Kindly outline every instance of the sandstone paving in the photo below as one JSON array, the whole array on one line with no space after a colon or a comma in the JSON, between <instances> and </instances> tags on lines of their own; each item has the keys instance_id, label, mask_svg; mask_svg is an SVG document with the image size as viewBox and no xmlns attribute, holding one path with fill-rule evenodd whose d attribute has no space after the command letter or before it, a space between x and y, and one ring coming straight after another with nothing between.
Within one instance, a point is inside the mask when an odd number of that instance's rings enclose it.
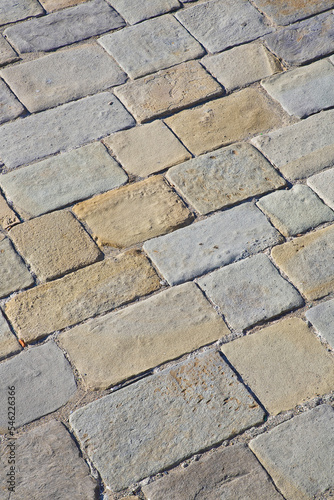
<instances>
[{"instance_id":1,"label":"sandstone paving","mask_svg":"<svg viewBox=\"0 0 334 500\"><path fill-rule=\"evenodd\" d=\"M268 16L276 23L280 25L286 25L329 9L333 8L334 4L333 0L280 0L273 2L270 0L254 0L254 4L260 11L265 13Z\"/></svg>"},{"instance_id":2,"label":"sandstone paving","mask_svg":"<svg viewBox=\"0 0 334 500\"><path fill-rule=\"evenodd\" d=\"M135 24L153 17L161 15L177 9L182 6L181 5L178 0L147 0L143 3L142 0L132 0L130 4L127 0L107 0L129 24Z\"/></svg>"},{"instance_id":3,"label":"sandstone paving","mask_svg":"<svg viewBox=\"0 0 334 500\"><path fill-rule=\"evenodd\" d=\"M12 62L17 59L17 54L3 36L1 34L0 39L0 65L3 65Z\"/></svg>"},{"instance_id":4,"label":"sandstone paving","mask_svg":"<svg viewBox=\"0 0 334 500\"><path fill-rule=\"evenodd\" d=\"M17 0L1 0L0 5L0 25L11 23L17 21L23 20L29 17L37 16L43 14L43 9L37 0L22 0L18 2Z\"/></svg>"},{"instance_id":5,"label":"sandstone paving","mask_svg":"<svg viewBox=\"0 0 334 500\"><path fill-rule=\"evenodd\" d=\"M14 211L10 208L5 199L1 194L0 196L0 226L4 229L6 229L15 224L20 222Z\"/></svg>"},{"instance_id":6,"label":"sandstone paving","mask_svg":"<svg viewBox=\"0 0 334 500\"><path fill-rule=\"evenodd\" d=\"M6 238L0 241L0 266L1 270L0 281L0 297L5 297L9 295L13 292L30 286L34 284L34 280L29 272L20 256L15 251L11 243L8 238Z\"/></svg>"},{"instance_id":7,"label":"sandstone paving","mask_svg":"<svg viewBox=\"0 0 334 500\"><path fill-rule=\"evenodd\" d=\"M18 101L14 95L9 89L5 83L0 79L0 124L1 124L14 119L21 115L24 111L22 104Z\"/></svg>"},{"instance_id":8,"label":"sandstone paving","mask_svg":"<svg viewBox=\"0 0 334 500\"><path fill-rule=\"evenodd\" d=\"M10 355L16 354L20 352L21 348L15 336L11 331L7 322L4 317L2 313L0 313L0 360Z\"/></svg>"},{"instance_id":9,"label":"sandstone paving","mask_svg":"<svg viewBox=\"0 0 334 500\"><path fill-rule=\"evenodd\" d=\"M86 450L93 463L98 469L104 482L113 490L120 490L143 478L156 473L176 463L193 454L240 432L245 429L262 421L264 413L217 352L208 352L182 362L155 375L117 391L75 411L70 417L70 423L80 443Z\"/></svg>"},{"instance_id":10,"label":"sandstone paving","mask_svg":"<svg viewBox=\"0 0 334 500\"><path fill-rule=\"evenodd\" d=\"M307 184L317 193L319 197L323 199L326 204L334 210L334 167L325 171L315 175L311 177L307 180Z\"/></svg>"},{"instance_id":11,"label":"sandstone paving","mask_svg":"<svg viewBox=\"0 0 334 500\"><path fill-rule=\"evenodd\" d=\"M86 2L88 0L40 0L41 5L43 6L46 11L51 12L65 8L70 7Z\"/></svg>"},{"instance_id":12,"label":"sandstone paving","mask_svg":"<svg viewBox=\"0 0 334 500\"><path fill-rule=\"evenodd\" d=\"M328 342L330 346L334 349L334 299L321 303L310 309L306 312L306 317L308 321L312 324L320 335Z\"/></svg>"}]
</instances>

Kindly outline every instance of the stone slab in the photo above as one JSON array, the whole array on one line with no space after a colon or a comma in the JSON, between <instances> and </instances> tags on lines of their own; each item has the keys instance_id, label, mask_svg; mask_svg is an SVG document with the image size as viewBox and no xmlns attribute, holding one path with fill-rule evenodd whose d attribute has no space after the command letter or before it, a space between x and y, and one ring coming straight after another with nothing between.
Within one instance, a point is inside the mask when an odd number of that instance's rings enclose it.
<instances>
[{"instance_id":1,"label":"stone slab","mask_svg":"<svg viewBox=\"0 0 334 500\"><path fill-rule=\"evenodd\" d=\"M4 317L0 311L0 360L10 355L18 353L21 349L20 345L14 335L11 331L7 322Z\"/></svg>"},{"instance_id":2,"label":"stone slab","mask_svg":"<svg viewBox=\"0 0 334 500\"><path fill-rule=\"evenodd\" d=\"M277 24L282 25L286 25L321 12L334 7L334 4L333 0L279 0L274 2L271 0L254 0L254 5L268 16Z\"/></svg>"},{"instance_id":3,"label":"stone slab","mask_svg":"<svg viewBox=\"0 0 334 500\"><path fill-rule=\"evenodd\" d=\"M43 14L43 9L39 3L35 0L0 0L0 25L2 25L14 22L25 19L29 17L37 16Z\"/></svg>"},{"instance_id":4,"label":"stone slab","mask_svg":"<svg viewBox=\"0 0 334 500\"><path fill-rule=\"evenodd\" d=\"M24 351L13 358L0 364L0 371L2 384L0 390L0 434L8 433L8 387L15 386L15 428L19 427L54 411L66 404L76 391L76 385L70 365L60 350L52 340L45 344Z\"/></svg>"},{"instance_id":5,"label":"stone slab","mask_svg":"<svg viewBox=\"0 0 334 500\"><path fill-rule=\"evenodd\" d=\"M322 303L310 309L306 312L306 317L320 334L330 345L334 350L334 301L333 299Z\"/></svg>"},{"instance_id":6,"label":"stone slab","mask_svg":"<svg viewBox=\"0 0 334 500\"><path fill-rule=\"evenodd\" d=\"M298 318L287 318L259 331L233 341L222 346L222 350L226 357L267 410L274 415L292 408L318 395L326 394L332 391L334 380L334 362L332 357L304 322Z\"/></svg>"},{"instance_id":7,"label":"stone slab","mask_svg":"<svg viewBox=\"0 0 334 500\"><path fill-rule=\"evenodd\" d=\"M1 124L14 119L21 115L24 111L22 104L18 101L14 95L9 89L5 83L0 79L0 124Z\"/></svg>"},{"instance_id":8,"label":"stone slab","mask_svg":"<svg viewBox=\"0 0 334 500\"><path fill-rule=\"evenodd\" d=\"M189 60L202 56L205 52L200 45L173 16L167 15L146 21L137 25L128 27L118 32L106 35L100 38L99 42L106 51L113 56L130 77L134 79L180 63Z\"/></svg>"},{"instance_id":9,"label":"stone slab","mask_svg":"<svg viewBox=\"0 0 334 500\"><path fill-rule=\"evenodd\" d=\"M0 197L0 225L3 229L7 229L11 226L20 222L18 218L12 209L10 208L5 199L1 194Z\"/></svg>"},{"instance_id":10,"label":"stone slab","mask_svg":"<svg viewBox=\"0 0 334 500\"><path fill-rule=\"evenodd\" d=\"M317 193L319 197L323 199L326 204L334 210L334 167L325 171L315 175L311 177L307 180L307 184Z\"/></svg>"},{"instance_id":11,"label":"stone slab","mask_svg":"<svg viewBox=\"0 0 334 500\"><path fill-rule=\"evenodd\" d=\"M16 53L10 45L1 34L0 39L0 65L6 64L11 62L17 59L17 55Z\"/></svg>"},{"instance_id":12,"label":"stone slab","mask_svg":"<svg viewBox=\"0 0 334 500\"><path fill-rule=\"evenodd\" d=\"M264 215L252 203L246 203L224 212L218 213L204 220L170 234L153 239L144 244L144 249L157 268L171 285L178 284L209 272L217 268L258 252L281 241L281 236L269 223Z\"/></svg>"},{"instance_id":13,"label":"stone slab","mask_svg":"<svg viewBox=\"0 0 334 500\"><path fill-rule=\"evenodd\" d=\"M334 410L328 405L321 405L296 417L257 437L250 442L250 447L273 478L275 483L282 492L287 500L302 500L312 498L331 498L325 495L326 490L334 490L334 466L332 458L334 449Z\"/></svg>"},{"instance_id":14,"label":"stone slab","mask_svg":"<svg viewBox=\"0 0 334 500\"><path fill-rule=\"evenodd\" d=\"M203 345L211 343L227 335L229 331L224 322L193 283L187 283L167 290L117 312L87 322L61 334L59 340L61 347L65 349L89 389L105 389L122 381L152 368L162 363L197 349Z\"/></svg>"},{"instance_id":15,"label":"stone slab","mask_svg":"<svg viewBox=\"0 0 334 500\"><path fill-rule=\"evenodd\" d=\"M70 7L86 2L88 0L40 0L40 2L46 11L51 12L65 8Z\"/></svg>"},{"instance_id":16,"label":"stone slab","mask_svg":"<svg viewBox=\"0 0 334 500\"><path fill-rule=\"evenodd\" d=\"M130 4L127 0L107 0L126 21L130 24L135 24L153 17L173 11L181 7L181 5L178 0L147 0L144 2L141 0L132 0Z\"/></svg>"},{"instance_id":17,"label":"stone slab","mask_svg":"<svg viewBox=\"0 0 334 500\"><path fill-rule=\"evenodd\" d=\"M130 251L79 270L55 281L41 285L11 298L5 305L5 312L12 324L15 331L27 342L36 340L48 334L80 322L88 318L113 309L157 290L160 286L159 279L146 258L137 251Z\"/></svg>"},{"instance_id":18,"label":"stone slab","mask_svg":"<svg viewBox=\"0 0 334 500\"><path fill-rule=\"evenodd\" d=\"M98 400L74 412L70 417L70 424L80 442L99 471L104 482L113 490L120 490L141 479L159 472L193 454L238 433L262 421L264 414L228 366L216 352L208 352L178 364L155 375L135 383Z\"/></svg>"},{"instance_id":19,"label":"stone slab","mask_svg":"<svg viewBox=\"0 0 334 500\"><path fill-rule=\"evenodd\" d=\"M173 67L169 69L161 71L153 75L142 78L136 81L131 81L115 89L115 95L123 102L126 107L136 119L140 123L174 112L223 94L224 90L205 70L197 61L189 61Z\"/></svg>"},{"instance_id":20,"label":"stone slab","mask_svg":"<svg viewBox=\"0 0 334 500\"><path fill-rule=\"evenodd\" d=\"M10 241L6 238L0 242L0 267L1 271L0 280L0 297L4 297L9 295L13 292L30 286L35 283L23 261L15 251Z\"/></svg>"},{"instance_id":21,"label":"stone slab","mask_svg":"<svg viewBox=\"0 0 334 500\"><path fill-rule=\"evenodd\" d=\"M169 169L166 176L168 180L181 194L200 214L205 214L235 203L253 196L277 189L285 185L285 181L277 173L266 159L253 147L244 143L216 150Z\"/></svg>"},{"instance_id":22,"label":"stone slab","mask_svg":"<svg viewBox=\"0 0 334 500\"><path fill-rule=\"evenodd\" d=\"M10 170L24 164L28 164L51 154L80 146L103 137L119 130L133 126L134 120L115 96L109 92L105 92L89 97L48 110L5 125L0 128L0 155L6 166Z\"/></svg>"}]
</instances>

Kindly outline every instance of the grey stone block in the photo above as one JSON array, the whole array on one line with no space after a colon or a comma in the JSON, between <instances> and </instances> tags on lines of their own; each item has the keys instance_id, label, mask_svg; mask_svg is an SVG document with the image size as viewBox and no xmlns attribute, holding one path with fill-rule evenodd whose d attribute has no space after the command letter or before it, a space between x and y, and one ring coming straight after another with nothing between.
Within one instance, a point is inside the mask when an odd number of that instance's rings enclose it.
<instances>
[{"instance_id":1,"label":"grey stone block","mask_svg":"<svg viewBox=\"0 0 334 500\"><path fill-rule=\"evenodd\" d=\"M21 349L21 348L15 336L11 331L7 322L4 317L0 311L0 360L8 356L9 355L18 353Z\"/></svg>"},{"instance_id":2,"label":"grey stone block","mask_svg":"<svg viewBox=\"0 0 334 500\"><path fill-rule=\"evenodd\" d=\"M40 4L35 0L0 0L0 25L14 22L28 18L28 17L37 16L43 13L44 11Z\"/></svg>"},{"instance_id":3,"label":"grey stone block","mask_svg":"<svg viewBox=\"0 0 334 500\"><path fill-rule=\"evenodd\" d=\"M110 5L112 5L129 24L134 24L165 13L178 9L181 5L178 0L145 0L144 2L141 0L133 0L130 2L127 0L107 0Z\"/></svg>"},{"instance_id":4,"label":"grey stone block","mask_svg":"<svg viewBox=\"0 0 334 500\"><path fill-rule=\"evenodd\" d=\"M333 0L301 0L303 1L295 0L281 0L273 2L272 0L254 0L254 3L257 8L268 16L276 23L282 25L286 25L321 12L334 7L334 3Z\"/></svg>"},{"instance_id":5,"label":"grey stone block","mask_svg":"<svg viewBox=\"0 0 334 500\"><path fill-rule=\"evenodd\" d=\"M15 291L32 285L34 281L24 263L14 249L8 238L1 240L0 247L0 267L1 271L0 280L0 297L4 297Z\"/></svg>"},{"instance_id":6,"label":"grey stone block","mask_svg":"<svg viewBox=\"0 0 334 500\"><path fill-rule=\"evenodd\" d=\"M1 65L6 64L13 61L18 58L16 53L10 45L1 34L0 39L0 63Z\"/></svg>"},{"instance_id":7,"label":"grey stone block","mask_svg":"<svg viewBox=\"0 0 334 500\"><path fill-rule=\"evenodd\" d=\"M320 334L331 346L334 350L334 301L333 299L322 303L312 308L306 312L306 317L312 324Z\"/></svg>"},{"instance_id":8,"label":"grey stone block","mask_svg":"<svg viewBox=\"0 0 334 500\"><path fill-rule=\"evenodd\" d=\"M307 184L323 199L326 204L334 210L334 167L325 171L315 175L311 177L307 180Z\"/></svg>"},{"instance_id":9,"label":"grey stone block","mask_svg":"<svg viewBox=\"0 0 334 500\"><path fill-rule=\"evenodd\" d=\"M6 84L0 79L0 124L1 124L14 119L21 115L25 111L22 105L8 88Z\"/></svg>"}]
</instances>

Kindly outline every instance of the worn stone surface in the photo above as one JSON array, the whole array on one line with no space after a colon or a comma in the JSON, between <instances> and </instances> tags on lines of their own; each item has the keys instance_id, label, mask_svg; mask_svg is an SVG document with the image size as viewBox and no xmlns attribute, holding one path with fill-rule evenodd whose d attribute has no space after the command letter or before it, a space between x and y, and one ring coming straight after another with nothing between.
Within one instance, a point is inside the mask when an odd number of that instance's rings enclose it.
<instances>
[{"instance_id":1,"label":"worn stone surface","mask_svg":"<svg viewBox=\"0 0 334 500\"><path fill-rule=\"evenodd\" d=\"M285 185L284 181L261 154L248 144L235 144L235 145L206 154L170 169L166 177L176 188L194 207L199 213L204 214L235 203L254 195L261 194L276 189Z\"/></svg>"},{"instance_id":2,"label":"worn stone surface","mask_svg":"<svg viewBox=\"0 0 334 500\"><path fill-rule=\"evenodd\" d=\"M27 341L35 340L55 331L80 322L88 318L115 308L158 289L160 285L158 277L145 257L137 251L130 251L79 270L51 283L44 284L15 296L6 303L5 312L10 319L14 329L19 335Z\"/></svg>"},{"instance_id":3,"label":"worn stone surface","mask_svg":"<svg viewBox=\"0 0 334 500\"><path fill-rule=\"evenodd\" d=\"M276 110L261 93L254 89L250 88L208 103L190 110L185 110L165 120L167 124L191 152L197 155L240 140L278 126L282 123Z\"/></svg>"},{"instance_id":4,"label":"worn stone surface","mask_svg":"<svg viewBox=\"0 0 334 500\"><path fill-rule=\"evenodd\" d=\"M134 24L179 8L181 5L178 0L147 0L144 2L141 0L132 0L130 4L127 0L107 0L120 14L129 24Z\"/></svg>"},{"instance_id":5,"label":"worn stone surface","mask_svg":"<svg viewBox=\"0 0 334 500\"><path fill-rule=\"evenodd\" d=\"M118 32L106 35L99 39L99 43L104 47L106 51L112 55L124 70L128 73L131 78L137 78L194 58L204 55L204 51L198 42L177 22L173 16L163 16L158 18L146 21L135 26L128 27Z\"/></svg>"},{"instance_id":6,"label":"worn stone surface","mask_svg":"<svg viewBox=\"0 0 334 500\"><path fill-rule=\"evenodd\" d=\"M253 439L249 444L252 450L273 478L275 483L282 492L287 500L302 500L312 498L331 498L324 496L319 496L328 490L334 488L334 466L332 458L334 447L334 410L328 405L322 405L295 417L289 421L281 424L274 429Z\"/></svg>"},{"instance_id":7,"label":"worn stone surface","mask_svg":"<svg viewBox=\"0 0 334 500\"><path fill-rule=\"evenodd\" d=\"M306 312L306 317L312 324L320 334L331 346L334 350L334 301L333 299L322 303L310 309Z\"/></svg>"},{"instance_id":8,"label":"worn stone surface","mask_svg":"<svg viewBox=\"0 0 334 500\"><path fill-rule=\"evenodd\" d=\"M161 176L154 176L140 182L125 186L116 190L99 195L90 200L82 202L73 208L75 214L88 225L99 245L108 245L118 247L128 247L132 245L169 232L189 224L193 221L193 216L180 199L164 181Z\"/></svg>"},{"instance_id":9,"label":"worn stone surface","mask_svg":"<svg viewBox=\"0 0 334 500\"><path fill-rule=\"evenodd\" d=\"M2 195L0 195L0 226L4 229L6 229L11 226L19 222L18 218L14 212L8 205L6 201Z\"/></svg>"},{"instance_id":10,"label":"worn stone surface","mask_svg":"<svg viewBox=\"0 0 334 500\"><path fill-rule=\"evenodd\" d=\"M3 316L0 311L0 360L10 355L18 353L21 349L21 348L16 338L12 332L11 332L7 322Z\"/></svg>"},{"instance_id":11,"label":"worn stone surface","mask_svg":"<svg viewBox=\"0 0 334 500\"><path fill-rule=\"evenodd\" d=\"M270 17L276 23L280 25L286 25L334 7L334 4L333 0L275 0L275 3L271 0L253 0L256 7Z\"/></svg>"},{"instance_id":12,"label":"worn stone surface","mask_svg":"<svg viewBox=\"0 0 334 500\"><path fill-rule=\"evenodd\" d=\"M215 341L229 333L224 322L193 283L188 283L167 290L117 312L108 314L100 318L92 320L63 333L59 338L61 347L65 349L87 385L91 389L105 389L137 374L196 349L204 345Z\"/></svg>"},{"instance_id":13,"label":"worn stone surface","mask_svg":"<svg viewBox=\"0 0 334 500\"><path fill-rule=\"evenodd\" d=\"M149 241L144 244L144 249L154 264L171 285L178 284L211 271L216 268L228 264L264 249L281 241L280 235L269 223L264 215L250 202L221 213L218 213L204 220L170 234Z\"/></svg>"},{"instance_id":14,"label":"worn stone surface","mask_svg":"<svg viewBox=\"0 0 334 500\"><path fill-rule=\"evenodd\" d=\"M24 109L20 102L16 98L13 93L9 90L6 84L0 79L0 124L4 123L8 121L16 118L22 114Z\"/></svg>"},{"instance_id":15,"label":"worn stone surface","mask_svg":"<svg viewBox=\"0 0 334 500\"><path fill-rule=\"evenodd\" d=\"M84 144L133 125L134 120L115 96L109 92L105 92L89 97L48 110L5 125L0 128L0 156L9 170L18 166L32 162L57 152L80 146Z\"/></svg>"},{"instance_id":16,"label":"worn stone surface","mask_svg":"<svg viewBox=\"0 0 334 500\"><path fill-rule=\"evenodd\" d=\"M307 181L308 185L323 199L326 204L334 210L334 167L324 172L322 172L311 177Z\"/></svg>"},{"instance_id":17,"label":"worn stone surface","mask_svg":"<svg viewBox=\"0 0 334 500\"><path fill-rule=\"evenodd\" d=\"M263 412L243 386L238 381L236 376L216 352L209 352L183 362L149 378L138 382L100 399L74 412L70 417L70 423L81 444L86 450L107 485L114 490L120 490L138 480L153 474L189 456L245 429L260 422L263 417Z\"/></svg>"},{"instance_id":18,"label":"worn stone surface","mask_svg":"<svg viewBox=\"0 0 334 500\"><path fill-rule=\"evenodd\" d=\"M288 318L247 336L238 339L222 346L222 351L260 401L271 414L277 414L283 411L288 410L307 400L332 391L334 382L334 362L332 357L303 321L297 318Z\"/></svg>"},{"instance_id":19,"label":"worn stone surface","mask_svg":"<svg viewBox=\"0 0 334 500\"><path fill-rule=\"evenodd\" d=\"M6 64L13 61L17 59L17 55L13 49L1 34L0 39L0 65Z\"/></svg>"},{"instance_id":20,"label":"worn stone surface","mask_svg":"<svg viewBox=\"0 0 334 500\"><path fill-rule=\"evenodd\" d=\"M192 104L196 104L225 93L223 89L205 70L197 61L190 61L133 82L131 81L124 85L115 89L115 94L125 105L138 122L144 122L185 108Z\"/></svg>"},{"instance_id":21,"label":"worn stone surface","mask_svg":"<svg viewBox=\"0 0 334 500\"><path fill-rule=\"evenodd\" d=\"M46 11L51 12L65 8L70 7L86 2L88 0L40 0L40 2L43 6Z\"/></svg>"},{"instance_id":22,"label":"worn stone surface","mask_svg":"<svg viewBox=\"0 0 334 500\"><path fill-rule=\"evenodd\" d=\"M151 174L162 170L189 159L192 156L162 121L155 121L149 124L116 133L104 139L103 141L116 157L127 172L136 176L145 177Z\"/></svg>"},{"instance_id":23,"label":"worn stone surface","mask_svg":"<svg viewBox=\"0 0 334 500\"><path fill-rule=\"evenodd\" d=\"M0 5L0 25L2 25L25 19L33 16L37 16L43 13L43 10L40 4L35 0L1 0Z\"/></svg>"},{"instance_id":24,"label":"worn stone surface","mask_svg":"<svg viewBox=\"0 0 334 500\"><path fill-rule=\"evenodd\" d=\"M7 238L0 241L0 267L1 271L0 278L0 297L4 297L17 290L25 288L33 284L34 280L27 269L22 260L14 250L12 245Z\"/></svg>"}]
</instances>

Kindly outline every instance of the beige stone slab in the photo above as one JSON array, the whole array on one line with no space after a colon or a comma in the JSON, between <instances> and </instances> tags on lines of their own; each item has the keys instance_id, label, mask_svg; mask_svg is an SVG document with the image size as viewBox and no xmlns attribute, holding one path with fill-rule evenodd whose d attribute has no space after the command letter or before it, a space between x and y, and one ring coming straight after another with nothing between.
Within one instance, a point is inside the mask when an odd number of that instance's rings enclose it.
<instances>
[{"instance_id":1,"label":"beige stone slab","mask_svg":"<svg viewBox=\"0 0 334 500\"><path fill-rule=\"evenodd\" d=\"M21 349L20 345L14 335L11 331L8 324L0 311L0 360L7 357L9 355L18 353Z\"/></svg>"},{"instance_id":2,"label":"beige stone slab","mask_svg":"<svg viewBox=\"0 0 334 500\"><path fill-rule=\"evenodd\" d=\"M132 245L175 230L191 223L193 216L180 199L164 181L161 176L155 176L142 181L97 196L74 206L73 210L76 215L88 225L99 245L108 245L116 247L128 247Z\"/></svg>"},{"instance_id":3,"label":"beige stone slab","mask_svg":"<svg viewBox=\"0 0 334 500\"><path fill-rule=\"evenodd\" d=\"M0 297L4 297L15 291L31 286L34 282L32 277L21 258L19 256L14 249L7 237L0 242L0 267L1 271L0 276Z\"/></svg>"},{"instance_id":4,"label":"beige stone slab","mask_svg":"<svg viewBox=\"0 0 334 500\"><path fill-rule=\"evenodd\" d=\"M294 407L318 395L322 395L332 391L334 386L334 360L327 352L325 348L301 319L295 318L289 318L249 335L226 344L222 347L222 351L244 380L270 413L276 414Z\"/></svg>"},{"instance_id":5,"label":"beige stone slab","mask_svg":"<svg viewBox=\"0 0 334 500\"><path fill-rule=\"evenodd\" d=\"M46 11L51 12L65 8L74 6L85 2L89 0L40 0L40 2Z\"/></svg>"},{"instance_id":6,"label":"beige stone slab","mask_svg":"<svg viewBox=\"0 0 334 500\"><path fill-rule=\"evenodd\" d=\"M6 64L13 61L18 58L17 54L16 53L11 46L5 39L1 34L0 39L0 63L1 65Z\"/></svg>"},{"instance_id":7,"label":"beige stone slab","mask_svg":"<svg viewBox=\"0 0 334 500\"><path fill-rule=\"evenodd\" d=\"M6 201L2 195L0 195L0 226L4 229L6 229L11 226L17 223L19 223L19 219L18 218L14 212L8 205Z\"/></svg>"}]
</instances>

